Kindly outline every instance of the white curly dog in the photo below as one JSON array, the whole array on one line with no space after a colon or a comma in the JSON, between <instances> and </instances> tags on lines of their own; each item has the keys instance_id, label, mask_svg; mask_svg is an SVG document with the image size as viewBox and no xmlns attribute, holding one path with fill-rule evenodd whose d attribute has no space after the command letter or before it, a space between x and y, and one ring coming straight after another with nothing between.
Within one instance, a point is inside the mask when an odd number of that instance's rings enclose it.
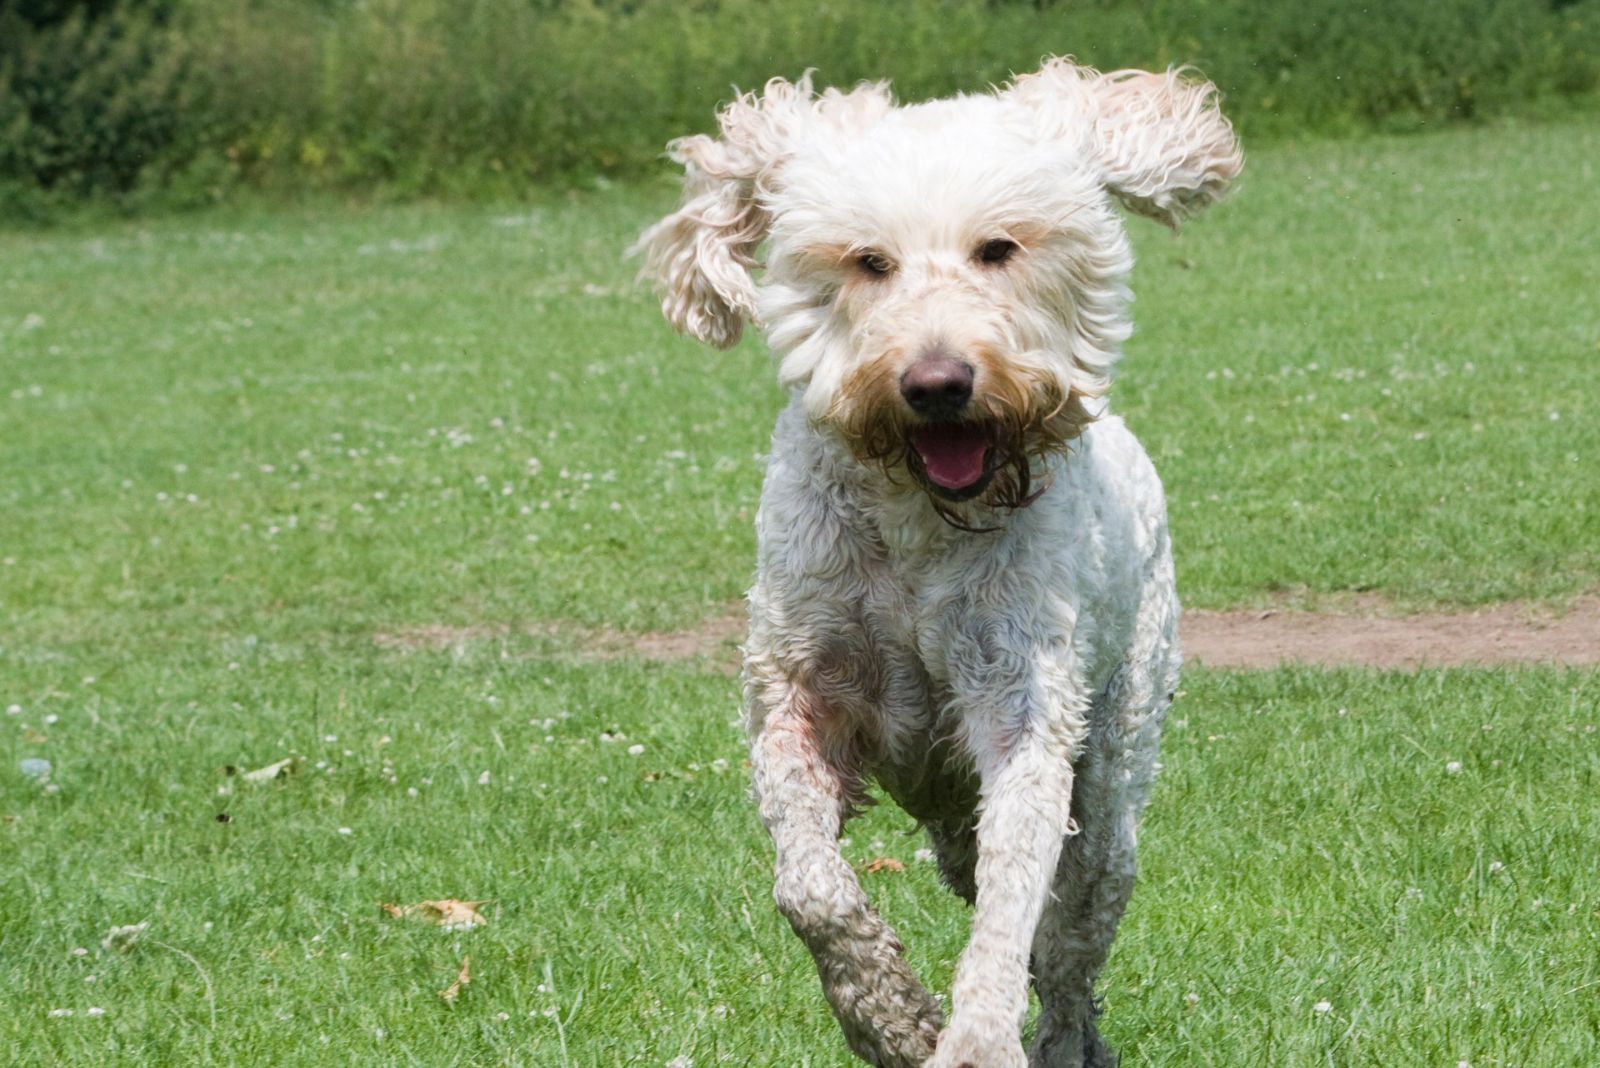
<instances>
[{"instance_id":1,"label":"white curly dog","mask_svg":"<svg viewBox=\"0 0 1600 1068\"><path fill-rule=\"evenodd\" d=\"M748 319L764 329L790 402L778 419L758 517L759 556L743 675L756 797L777 849L775 902L814 957L825 993L852 1049L870 1064L898 1068L1109 1065L1092 990L1134 883L1136 825L1155 774L1160 726L1179 674L1178 611L1162 487L1142 447L1102 400L1129 326L1131 250L1110 199L1171 225L1222 195L1243 161L1212 86L1177 73L1100 72L1055 59L993 93L897 107L884 83L815 93L808 79L771 82L720 111L720 136L687 136L670 147L686 171L683 206L642 235L638 247L674 327L718 348L734 344ZM924 825L946 882L974 906L971 937L955 968L949 1022L905 962L897 937L871 907L838 841L872 781ZM1031 1056L1021 1046L1030 980L1042 1005Z\"/></svg>"}]
</instances>

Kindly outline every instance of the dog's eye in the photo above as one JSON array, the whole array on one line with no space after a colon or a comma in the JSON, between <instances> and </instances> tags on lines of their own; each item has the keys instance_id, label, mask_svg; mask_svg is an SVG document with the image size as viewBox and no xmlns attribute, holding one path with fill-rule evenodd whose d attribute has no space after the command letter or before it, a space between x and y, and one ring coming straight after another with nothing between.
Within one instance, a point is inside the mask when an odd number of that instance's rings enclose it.
<instances>
[{"instance_id":1,"label":"dog's eye","mask_svg":"<svg viewBox=\"0 0 1600 1068\"><path fill-rule=\"evenodd\" d=\"M873 252L862 253L857 258L856 263L867 274L880 277L889 274L893 268L893 263L886 257L879 253Z\"/></svg>"},{"instance_id":2,"label":"dog's eye","mask_svg":"<svg viewBox=\"0 0 1600 1068\"><path fill-rule=\"evenodd\" d=\"M1019 247L1016 242L1003 238L989 240L980 245L976 251L975 258L986 265L998 265L1006 263L1015 253Z\"/></svg>"}]
</instances>

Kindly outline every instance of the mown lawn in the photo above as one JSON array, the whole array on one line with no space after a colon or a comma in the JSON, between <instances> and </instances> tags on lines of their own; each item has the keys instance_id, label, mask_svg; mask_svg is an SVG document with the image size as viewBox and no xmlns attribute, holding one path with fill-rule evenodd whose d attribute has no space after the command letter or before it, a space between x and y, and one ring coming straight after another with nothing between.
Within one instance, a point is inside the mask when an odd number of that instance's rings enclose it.
<instances>
[{"instance_id":1,"label":"mown lawn","mask_svg":"<svg viewBox=\"0 0 1600 1068\"><path fill-rule=\"evenodd\" d=\"M667 186L560 196L517 207L241 208L194 217L0 236L0 857L0 1039L26 1063L847 1065L804 953L767 902L769 857L746 797L734 683L710 664L597 659L590 635L682 626L724 610L749 581L752 512L777 391L758 345L716 355L670 336L617 253L672 197ZM1592 197L1600 132L1590 123L1269 148L1254 155L1241 193L1177 240L1138 223L1138 329L1116 395L1168 480L1184 598L1194 606L1328 602L1372 590L1403 606L1560 598L1600 585L1600 416L1593 369L1600 356L1600 202ZM1298 671L1189 674L1143 841L1144 878L1105 979L1107 1031L1133 1064L1600 1064L1600 903L1592 852L1600 810L1600 673L1544 670L1398 673ZM907 870L865 876L929 982L947 984L966 918L938 888L905 819L885 808L850 828L851 858L897 857ZM385 917L379 903L486 898L487 927L455 933ZM295 776L257 785L224 775L298 754ZM388 639L436 626L462 638L443 651ZM128 951L101 948L110 927L149 923ZM438 999L466 955L474 980L451 1006ZM50 760L48 782L23 775L22 760Z\"/></svg>"},{"instance_id":2,"label":"mown lawn","mask_svg":"<svg viewBox=\"0 0 1600 1068\"><path fill-rule=\"evenodd\" d=\"M83 683L52 662L9 671L8 686L38 696L19 716L48 740L28 744L8 722L3 890L0 1038L28 1063L367 1063L567 1065L848 1065L804 950L769 904L769 852L748 804L732 679L690 667L557 662L509 638L452 653L378 653L354 643L182 643ZM1134 1064L1259 1065L1381 1064L1588 1065L1600 1062L1600 896L1594 876L1593 828L1600 824L1600 674L1545 671L1191 673L1168 735L1164 776L1143 833L1143 877L1104 981L1107 1032ZM965 933L965 909L941 889L908 819L887 805L850 827L847 854L861 864L886 855L907 868L863 876L926 979L945 990ZM486 927L457 934L385 917L378 905L448 897L485 900ZM296 752L306 761L295 777L254 786L222 774L224 764L261 765ZM56 793L18 780L16 757L50 757ZM111 925L150 924L127 952L100 947ZM438 999L469 955L473 981L452 1007Z\"/></svg>"}]
</instances>

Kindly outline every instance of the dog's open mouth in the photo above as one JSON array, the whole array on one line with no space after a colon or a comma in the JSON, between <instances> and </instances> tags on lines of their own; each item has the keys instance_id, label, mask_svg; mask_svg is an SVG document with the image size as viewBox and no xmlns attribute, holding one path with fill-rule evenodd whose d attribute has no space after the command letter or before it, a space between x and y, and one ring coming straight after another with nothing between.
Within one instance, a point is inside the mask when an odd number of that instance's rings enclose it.
<instances>
[{"instance_id":1,"label":"dog's open mouth","mask_svg":"<svg viewBox=\"0 0 1600 1068\"><path fill-rule=\"evenodd\" d=\"M930 423L912 429L910 439L913 466L935 493L952 501L968 500L983 492L996 470L993 428L986 425L974 423Z\"/></svg>"}]
</instances>

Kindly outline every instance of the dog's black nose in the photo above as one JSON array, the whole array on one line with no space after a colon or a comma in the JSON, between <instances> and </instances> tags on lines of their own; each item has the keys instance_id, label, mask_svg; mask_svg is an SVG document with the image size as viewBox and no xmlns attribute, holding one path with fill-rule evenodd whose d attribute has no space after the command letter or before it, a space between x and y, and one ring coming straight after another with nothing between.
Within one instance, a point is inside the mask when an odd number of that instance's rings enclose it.
<instances>
[{"instance_id":1,"label":"dog's black nose","mask_svg":"<svg viewBox=\"0 0 1600 1068\"><path fill-rule=\"evenodd\" d=\"M900 381L900 392L907 403L917 414L936 419L949 418L959 415L971 399L974 380L974 369L970 364L945 354L922 357L904 372Z\"/></svg>"}]
</instances>

